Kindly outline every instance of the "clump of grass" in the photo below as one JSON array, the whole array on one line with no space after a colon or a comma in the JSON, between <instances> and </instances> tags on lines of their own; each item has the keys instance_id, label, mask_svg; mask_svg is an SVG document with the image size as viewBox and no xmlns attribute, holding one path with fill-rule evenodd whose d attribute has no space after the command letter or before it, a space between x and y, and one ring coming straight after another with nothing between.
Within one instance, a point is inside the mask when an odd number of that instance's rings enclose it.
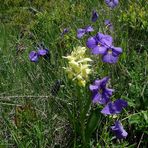
<instances>
[{"instance_id":1,"label":"clump of grass","mask_svg":"<svg viewBox=\"0 0 148 148\"><path fill-rule=\"evenodd\" d=\"M113 147L117 146L128 147L145 147L147 144L147 98L147 64L147 43L145 39L147 30L145 28L147 8L147 2L144 6L142 0L137 3L132 1L128 2L121 1L118 7L114 10L110 11L103 1L99 2L81 1L68 1L64 2L60 0L56 2L52 1L39 2L35 1L33 3L13 1L14 5L8 5L9 1L3 5L3 12L7 7L7 14L12 13L14 17L4 18L3 24L0 29L1 34L0 41L0 52L1 56L0 60L1 64L0 71L0 104L1 108L0 121L0 145L8 147L75 147L84 147L84 141L91 147L96 146ZM114 139L113 134L109 132L109 126L113 124L113 119L104 117L100 112L102 106L93 106L91 103L91 95L88 90L89 82L84 89L78 86L68 79L62 67L66 67L66 62L62 57L70 54L73 48L79 45L85 46L88 35L79 41L76 37L76 32L77 28L83 28L91 24L96 30L89 35L93 35L100 31L113 36L115 45L123 47L123 53L116 65L107 65L101 62L96 62L100 59L97 57L93 57L95 62L91 64L95 71L90 78L90 83L96 78L100 78L109 74L111 78L111 84L118 91L114 94L113 99L120 97L128 101L129 107L118 117L122 120L129 135L126 140L119 140ZM48 60L41 58L38 63L31 63L28 57L30 51L37 50L37 44L43 43L49 49L51 56ZM113 31L104 29L104 19L109 19L113 25ZM91 15L93 10L98 11L99 17L96 23L91 23ZM63 29L69 27L69 32L63 36L61 36ZM137 17L138 23L135 24L134 12L140 12ZM137 6L132 13L126 13L131 11L135 5ZM61 82L58 86L56 84L57 80ZM21 17L21 14L25 14L25 18ZM11 19L17 16L16 19ZM21 6L24 5L23 10ZM28 23L28 16L30 20Z\"/></svg>"}]
</instances>

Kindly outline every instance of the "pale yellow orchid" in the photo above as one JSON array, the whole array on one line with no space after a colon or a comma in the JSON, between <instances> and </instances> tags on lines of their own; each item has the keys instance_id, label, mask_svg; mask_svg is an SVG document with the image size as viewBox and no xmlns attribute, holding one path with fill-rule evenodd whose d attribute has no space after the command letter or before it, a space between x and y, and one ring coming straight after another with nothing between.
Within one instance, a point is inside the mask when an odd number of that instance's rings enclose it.
<instances>
[{"instance_id":1,"label":"pale yellow orchid","mask_svg":"<svg viewBox=\"0 0 148 148\"><path fill-rule=\"evenodd\" d=\"M74 49L71 54L71 55L66 56L66 57L64 56L62 57L68 60L68 67L64 67L64 68L68 75L68 78L74 80L72 81L77 81L78 85L83 86L87 85L86 84L87 79L88 81L89 75L91 72L90 65L91 67L91 65L87 63L93 61L88 57L86 55L86 48L84 47L80 47L80 46L76 48L74 48Z\"/></svg>"}]
</instances>

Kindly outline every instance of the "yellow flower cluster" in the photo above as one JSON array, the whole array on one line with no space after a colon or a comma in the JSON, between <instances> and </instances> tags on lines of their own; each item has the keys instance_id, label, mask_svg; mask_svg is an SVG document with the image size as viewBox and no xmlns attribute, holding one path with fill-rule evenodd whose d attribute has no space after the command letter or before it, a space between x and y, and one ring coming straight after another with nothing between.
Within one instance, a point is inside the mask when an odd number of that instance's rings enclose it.
<instances>
[{"instance_id":1,"label":"yellow flower cluster","mask_svg":"<svg viewBox=\"0 0 148 148\"><path fill-rule=\"evenodd\" d=\"M68 59L68 67L64 67L64 68L68 74L68 77L74 81L77 81L80 86L85 86L86 84L87 79L88 81L88 76L91 72L90 65L87 63L93 61L90 58L86 57L86 48L84 47L77 46L79 47L75 48L74 49L71 54L72 55L70 55L66 57L62 57Z\"/></svg>"}]
</instances>

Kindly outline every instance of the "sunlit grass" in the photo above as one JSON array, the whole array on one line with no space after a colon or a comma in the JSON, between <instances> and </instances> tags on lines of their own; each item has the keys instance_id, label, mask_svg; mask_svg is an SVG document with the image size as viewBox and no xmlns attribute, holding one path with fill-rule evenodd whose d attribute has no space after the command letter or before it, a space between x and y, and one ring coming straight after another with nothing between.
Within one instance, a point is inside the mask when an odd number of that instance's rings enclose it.
<instances>
[{"instance_id":1,"label":"sunlit grass","mask_svg":"<svg viewBox=\"0 0 148 148\"><path fill-rule=\"evenodd\" d=\"M84 141L91 147L95 146L99 148L100 146L107 147L135 147L140 146L145 147L147 143L146 139L148 134L146 130L148 126L147 119L147 111L148 79L147 75L148 71L148 59L147 53L148 43L145 39L146 34L146 30L138 30L132 21L127 22L123 17L128 11L129 5L123 1L120 4L116 9L110 11L103 1L97 1L93 2L89 0L85 1L65 1L58 0L58 2L51 1L49 11L47 5L44 6L46 11L42 10L40 4L33 4L36 10L35 15L31 14L29 22L22 18L16 13L15 15L19 16L14 22L9 20L10 24L5 22L0 27L0 116L0 146L9 147L18 147L22 148L31 147L83 147ZM94 35L100 31L113 36L115 45L123 48L123 54L119 57L119 62L115 65L108 65L101 62L100 58L93 56L90 57L95 61L92 65L94 71L90 78L90 83L87 83L85 88L82 88L68 78L63 68L67 66L67 61L62 56L70 55L74 47L81 46L86 46L86 41L90 35ZM91 95L89 91L89 84L93 82L96 78L101 78L108 75L112 78L110 84L116 91L112 99L122 98L126 100L130 106L119 116L126 130L129 134L126 139L119 141L115 139L113 134L109 132L110 125L114 125L110 117L106 118L99 113L102 106L94 107L91 103ZM39 43L43 43L50 51L50 59L47 60L42 57L38 63L31 63L28 56L31 50L36 50ZM83 28L89 25L92 25L96 30L79 41L76 37L76 32L78 28ZM113 23L114 31L108 31L104 26L104 19L109 19ZM91 18L92 10L96 10L99 14L99 20L95 23L91 23ZM64 28L69 28L69 32L62 37L61 34ZM142 1L138 8L143 6ZM85 131L85 126L90 129ZM23 11L28 11L28 9L23 9ZM88 131L88 136L84 136ZM147 8L147 2L144 7ZM18 7L18 10L22 8ZM129 13L127 17L131 15Z\"/></svg>"}]
</instances>

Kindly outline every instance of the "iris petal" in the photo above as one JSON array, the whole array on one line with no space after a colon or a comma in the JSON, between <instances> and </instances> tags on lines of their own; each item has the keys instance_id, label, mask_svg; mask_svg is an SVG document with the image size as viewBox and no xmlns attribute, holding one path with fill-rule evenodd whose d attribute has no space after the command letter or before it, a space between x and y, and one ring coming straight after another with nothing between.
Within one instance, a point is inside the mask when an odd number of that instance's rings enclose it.
<instances>
[{"instance_id":1,"label":"iris petal","mask_svg":"<svg viewBox=\"0 0 148 148\"><path fill-rule=\"evenodd\" d=\"M86 44L88 48L92 49L96 47L97 46L97 42L95 38L94 37L90 37L90 39L89 37Z\"/></svg>"},{"instance_id":2,"label":"iris petal","mask_svg":"<svg viewBox=\"0 0 148 148\"><path fill-rule=\"evenodd\" d=\"M89 26L85 28L85 31L86 33L94 31L94 29L90 26Z\"/></svg>"},{"instance_id":3,"label":"iris petal","mask_svg":"<svg viewBox=\"0 0 148 148\"><path fill-rule=\"evenodd\" d=\"M102 61L106 63L112 63L110 64L114 63L113 64L117 62L118 61L118 57L117 56L113 56L113 55L109 53L110 54L103 55L102 57Z\"/></svg>"},{"instance_id":4,"label":"iris petal","mask_svg":"<svg viewBox=\"0 0 148 148\"><path fill-rule=\"evenodd\" d=\"M119 1L117 0L105 0L105 2L109 7L113 9L114 8L118 5Z\"/></svg>"},{"instance_id":5,"label":"iris petal","mask_svg":"<svg viewBox=\"0 0 148 148\"><path fill-rule=\"evenodd\" d=\"M110 101L110 98L112 94L113 90L111 89L106 88L107 83L109 79L109 77L104 77L104 78L100 80L98 79L95 80L93 84L94 85L90 85L89 88L90 89L92 93L92 97L93 103L106 104Z\"/></svg>"},{"instance_id":6,"label":"iris petal","mask_svg":"<svg viewBox=\"0 0 148 148\"><path fill-rule=\"evenodd\" d=\"M31 62L37 62L38 60L38 55L35 51L31 51L29 55L29 58Z\"/></svg>"},{"instance_id":7,"label":"iris petal","mask_svg":"<svg viewBox=\"0 0 148 148\"><path fill-rule=\"evenodd\" d=\"M78 29L77 32L77 36L78 38L82 38L83 37L85 33L85 29Z\"/></svg>"},{"instance_id":8,"label":"iris petal","mask_svg":"<svg viewBox=\"0 0 148 148\"><path fill-rule=\"evenodd\" d=\"M94 85L90 85L89 88L91 91L96 91L98 88L98 86Z\"/></svg>"},{"instance_id":9,"label":"iris petal","mask_svg":"<svg viewBox=\"0 0 148 148\"><path fill-rule=\"evenodd\" d=\"M38 52L37 52L39 56L43 56L47 54L47 50L43 49L39 49Z\"/></svg>"},{"instance_id":10,"label":"iris petal","mask_svg":"<svg viewBox=\"0 0 148 148\"><path fill-rule=\"evenodd\" d=\"M118 47L112 47L113 55L116 56L117 56L122 53L122 48Z\"/></svg>"},{"instance_id":11,"label":"iris petal","mask_svg":"<svg viewBox=\"0 0 148 148\"><path fill-rule=\"evenodd\" d=\"M93 100L93 103L99 103L100 94L98 93L93 93L93 98L92 96Z\"/></svg>"},{"instance_id":12,"label":"iris petal","mask_svg":"<svg viewBox=\"0 0 148 148\"><path fill-rule=\"evenodd\" d=\"M101 113L102 113L106 115L112 115L121 113L122 109L126 107L128 106L126 105L128 105L126 101L121 99L118 99L114 102L110 102L102 109Z\"/></svg>"},{"instance_id":13,"label":"iris petal","mask_svg":"<svg viewBox=\"0 0 148 148\"><path fill-rule=\"evenodd\" d=\"M115 134L118 139L122 139L127 137L128 134L124 129L121 123L119 122L121 121L116 121L114 126L111 126L111 129L114 134Z\"/></svg>"}]
</instances>

